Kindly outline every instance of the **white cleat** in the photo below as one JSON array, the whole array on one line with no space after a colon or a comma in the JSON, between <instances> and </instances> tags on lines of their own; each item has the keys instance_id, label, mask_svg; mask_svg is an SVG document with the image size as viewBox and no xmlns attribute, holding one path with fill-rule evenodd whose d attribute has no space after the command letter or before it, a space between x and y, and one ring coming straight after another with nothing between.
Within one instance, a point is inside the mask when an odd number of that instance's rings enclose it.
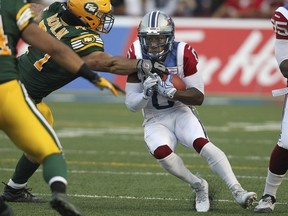
<instances>
[{"instance_id":1,"label":"white cleat","mask_svg":"<svg viewBox=\"0 0 288 216\"><path fill-rule=\"evenodd\" d=\"M209 187L207 181L201 178L202 180L202 182L201 183L197 183L193 185L193 189L196 194L196 211L199 212L208 212L210 208L209 193Z\"/></svg>"},{"instance_id":2,"label":"white cleat","mask_svg":"<svg viewBox=\"0 0 288 216\"><path fill-rule=\"evenodd\" d=\"M261 199L258 204L254 209L254 212L259 213L268 213L273 211L274 210L276 201L275 197L267 194L265 194Z\"/></svg>"},{"instance_id":3,"label":"white cleat","mask_svg":"<svg viewBox=\"0 0 288 216\"><path fill-rule=\"evenodd\" d=\"M232 191L232 194L235 200L242 208L246 209L252 206L254 202L255 202L257 198L257 194L254 192L248 192L243 189L240 185L236 185Z\"/></svg>"}]
</instances>

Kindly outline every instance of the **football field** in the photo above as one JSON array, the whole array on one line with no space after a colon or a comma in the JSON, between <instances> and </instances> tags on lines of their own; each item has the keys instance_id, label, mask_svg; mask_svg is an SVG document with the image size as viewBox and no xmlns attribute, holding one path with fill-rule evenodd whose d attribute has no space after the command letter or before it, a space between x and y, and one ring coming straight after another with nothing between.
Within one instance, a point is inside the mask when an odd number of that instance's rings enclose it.
<instances>
[{"instance_id":1,"label":"football field","mask_svg":"<svg viewBox=\"0 0 288 216\"><path fill-rule=\"evenodd\" d=\"M69 171L68 176L68 193L73 201L82 211L85 216L178 216L203 215L203 213L197 213L194 208L194 195L188 185L164 171L148 152L143 140L142 116L141 112L133 113L127 110L124 103L75 102L71 103L47 102L52 110L55 118L55 130L58 135L63 147ZM207 104L197 108L198 114L208 133L210 140L224 151L228 157L235 173L243 187L247 190L254 191L258 194L258 199L262 196L270 153L277 141L280 129L282 103L278 101L268 103L223 105L213 105ZM198 173L206 179L210 186L210 192L213 199L210 213L204 214L217 216L224 215L255 215L252 209L244 210L235 203L230 192L222 180L209 169L206 161L193 151L178 144L176 151L183 159L189 169L194 173ZM17 161L21 153L11 142L4 133L0 132L0 180L6 183L12 174ZM17 216L54 216L59 215L51 209L47 203L36 204L32 203L10 203ZM49 200L51 192L42 177L42 168L29 181L28 187L33 188L32 192ZM287 177L277 192L277 203L273 215L287 215L288 189Z\"/></svg>"}]
</instances>

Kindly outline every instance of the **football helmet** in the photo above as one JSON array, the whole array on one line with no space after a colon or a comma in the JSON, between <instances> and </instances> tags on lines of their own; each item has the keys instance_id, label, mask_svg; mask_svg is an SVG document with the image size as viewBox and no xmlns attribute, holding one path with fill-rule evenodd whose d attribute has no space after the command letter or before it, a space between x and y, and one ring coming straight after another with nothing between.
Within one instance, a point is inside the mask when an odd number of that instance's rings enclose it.
<instances>
[{"instance_id":1,"label":"football helmet","mask_svg":"<svg viewBox=\"0 0 288 216\"><path fill-rule=\"evenodd\" d=\"M171 17L161 11L153 11L146 14L142 19L139 25L138 30L138 36L140 43L143 55L144 58L148 58L154 60L159 60L164 61L168 52L172 50L172 46L174 41L175 27L174 23Z\"/></svg>"},{"instance_id":2,"label":"football helmet","mask_svg":"<svg viewBox=\"0 0 288 216\"><path fill-rule=\"evenodd\" d=\"M68 9L75 15L79 18L90 28L99 32L107 34L112 28L112 27L114 23L114 18L112 14L111 15L112 7L110 1L111 0L68 0L67 3Z\"/></svg>"}]
</instances>

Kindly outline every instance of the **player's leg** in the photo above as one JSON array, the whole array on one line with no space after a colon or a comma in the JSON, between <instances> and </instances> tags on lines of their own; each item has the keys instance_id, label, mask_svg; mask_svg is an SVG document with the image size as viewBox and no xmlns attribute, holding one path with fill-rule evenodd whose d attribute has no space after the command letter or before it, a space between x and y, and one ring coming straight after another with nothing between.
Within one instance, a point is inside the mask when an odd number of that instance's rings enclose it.
<instances>
[{"instance_id":1,"label":"player's leg","mask_svg":"<svg viewBox=\"0 0 288 216\"><path fill-rule=\"evenodd\" d=\"M9 92L9 98L7 97L6 101L1 110L4 114L4 121L3 130L16 145L16 146L29 155L37 162L43 164L43 175L45 180L49 185L53 195L52 194L51 206L55 209L62 215L81 215L79 211L66 199L67 171L66 163L61 152L61 145L54 131L29 98L23 86L19 86L18 82L13 81L8 83L6 91Z\"/></svg>"},{"instance_id":2,"label":"player's leg","mask_svg":"<svg viewBox=\"0 0 288 216\"><path fill-rule=\"evenodd\" d=\"M234 198L239 205L244 208L250 207L257 198L256 193L252 192L247 192L242 188L233 171L229 161L224 152L212 143L208 138L204 128L200 121L192 111L188 109L184 110L179 110L177 121L177 126L175 131L178 138L181 143L190 148L194 148L201 156L207 160L208 164L212 171L216 173L226 184L231 191ZM193 133L190 132L193 131Z\"/></svg>"},{"instance_id":3,"label":"player's leg","mask_svg":"<svg viewBox=\"0 0 288 216\"><path fill-rule=\"evenodd\" d=\"M145 124L145 141L147 145L149 150L154 157L165 170L176 177L189 184L193 188L196 193L196 210L199 212L205 212L209 211L210 207L209 197L208 190L208 183L202 178L193 174L185 165L183 161L174 151L176 143L175 137L171 131L167 128L161 124L155 123ZM171 116L169 114L169 120L171 120Z\"/></svg>"},{"instance_id":4,"label":"player's leg","mask_svg":"<svg viewBox=\"0 0 288 216\"><path fill-rule=\"evenodd\" d=\"M45 202L44 198L38 197L33 195L27 187L27 183L29 178L35 173L39 166L37 162L32 160L32 158L27 155L23 154L19 160L17 164L14 172L12 177L5 186L2 196L6 201L13 202ZM52 127L54 122L52 113L48 105L43 102L39 102L36 106L41 113L45 118Z\"/></svg>"},{"instance_id":5,"label":"player's leg","mask_svg":"<svg viewBox=\"0 0 288 216\"><path fill-rule=\"evenodd\" d=\"M276 193L284 178L288 168L288 135L286 131L288 130L288 104L287 95L286 95L284 104L283 109L282 118L281 131L279 139L277 144L274 148L271 154L270 158L269 167L266 179L265 188L262 197L257 205L254 210L255 212L264 213L271 212L274 210L276 201Z\"/></svg>"}]
</instances>

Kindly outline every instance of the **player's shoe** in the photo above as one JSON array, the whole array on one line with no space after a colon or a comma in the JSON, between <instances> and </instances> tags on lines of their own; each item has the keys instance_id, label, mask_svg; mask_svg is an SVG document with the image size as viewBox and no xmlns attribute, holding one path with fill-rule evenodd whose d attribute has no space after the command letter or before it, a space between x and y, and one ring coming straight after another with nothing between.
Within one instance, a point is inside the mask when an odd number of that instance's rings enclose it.
<instances>
[{"instance_id":1,"label":"player's shoe","mask_svg":"<svg viewBox=\"0 0 288 216\"><path fill-rule=\"evenodd\" d=\"M71 203L68 200L68 198L66 194L60 193L53 193L52 196L52 198L50 202L51 207L54 209L63 216L82 216L81 212Z\"/></svg>"},{"instance_id":2,"label":"player's shoe","mask_svg":"<svg viewBox=\"0 0 288 216\"><path fill-rule=\"evenodd\" d=\"M2 211L0 212L0 216L15 216L15 215L12 210L8 205L7 208L6 208Z\"/></svg>"},{"instance_id":3,"label":"player's shoe","mask_svg":"<svg viewBox=\"0 0 288 216\"><path fill-rule=\"evenodd\" d=\"M254 208L254 212L261 213L268 213L273 211L275 207L276 200L275 197L267 194L265 194L261 199L256 207Z\"/></svg>"},{"instance_id":4,"label":"player's shoe","mask_svg":"<svg viewBox=\"0 0 288 216\"><path fill-rule=\"evenodd\" d=\"M201 183L194 184L192 187L194 192L196 193L196 199L195 201L196 205L195 205L197 213L198 212L208 212L210 208L209 191L209 187L207 181L201 178Z\"/></svg>"},{"instance_id":5,"label":"player's shoe","mask_svg":"<svg viewBox=\"0 0 288 216\"><path fill-rule=\"evenodd\" d=\"M0 216L14 216L14 214L12 210L5 202L1 196L0 199Z\"/></svg>"},{"instance_id":6,"label":"player's shoe","mask_svg":"<svg viewBox=\"0 0 288 216\"><path fill-rule=\"evenodd\" d=\"M257 194L254 192L248 192L245 190L239 185L235 185L233 189L232 190L232 194L235 200L242 208L246 209L252 206L254 202L255 202L257 198Z\"/></svg>"},{"instance_id":7,"label":"player's shoe","mask_svg":"<svg viewBox=\"0 0 288 216\"><path fill-rule=\"evenodd\" d=\"M42 203L47 201L42 198L38 197L30 193L31 189L32 188L25 188L27 187L20 189L15 189L11 187L3 182L4 186L5 184L4 190L2 196L3 199L8 202L27 202Z\"/></svg>"}]
</instances>

